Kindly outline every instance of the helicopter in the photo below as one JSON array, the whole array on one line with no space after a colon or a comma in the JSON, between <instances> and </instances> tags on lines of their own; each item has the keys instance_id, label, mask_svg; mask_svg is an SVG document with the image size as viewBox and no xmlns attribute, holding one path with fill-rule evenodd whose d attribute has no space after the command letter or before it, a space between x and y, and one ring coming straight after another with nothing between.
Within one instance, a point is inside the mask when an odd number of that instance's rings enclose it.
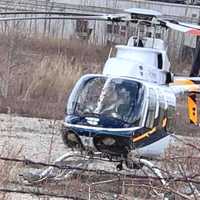
<instances>
[{"instance_id":1,"label":"helicopter","mask_svg":"<svg viewBox=\"0 0 200 200\"><path fill-rule=\"evenodd\" d=\"M54 163L58 163L72 157L77 157L81 155L91 161L94 158L102 158L108 162L117 162L116 170L123 170L124 166L129 169L140 169L146 166L152 169L156 175L161 178L162 185L166 184L160 171L153 166L150 160L156 158L163 154L172 140L173 130L173 118L176 112L176 97L184 94L188 94L188 107L189 119L192 124L198 125L198 120L196 94L200 92L198 73L200 64L197 57L192 67L190 77L175 77L170 70L170 62L167 53L167 48L163 39L156 38L156 32L157 28L166 30L170 29L198 36L200 35L200 26L186 23L162 17L161 13L157 11L138 8L125 9L122 13L116 14L93 14L27 11L3 12L0 15L4 15L0 21L25 20L38 19L50 19L93 20L106 21L114 23L124 22L136 25L137 29L137 34L130 37L126 45L116 45L116 52L114 56L110 54L104 66L102 74L88 74L83 76L75 85L69 97L66 107L64 119L61 132L63 141L66 146L73 150L58 158ZM30 182L39 182L52 176L53 167L51 167L36 175L34 179L24 178ZM140 29L143 26L153 30L150 37L142 37ZM38 14L38 17L16 17L17 14ZM15 17L6 17L9 15L15 15ZM65 178L69 175L68 171L65 175ZM46 14L51 15L55 16L46 16Z\"/></svg>"},{"instance_id":2,"label":"helicopter","mask_svg":"<svg viewBox=\"0 0 200 200\"><path fill-rule=\"evenodd\" d=\"M139 9L134 8L125 10L126 15L111 15L106 19L116 21L128 21L133 23L137 23L138 31L138 35L129 37L127 45L116 45L116 55L113 57L109 57L105 64L102 74L93 74L83 76L76 84L69 98L66 110L62 133L64 143L71 148L77 148L81 150L96 151L101 152L109 157L121 158L126 159L136 156L148 158L156 157L164 153L171 139L171 129L176 108L176 96L188 93L188 107L189 119L191 123L198 125L196 99L196 95L199 91L199 78L189 77L188 78L174 77L170 70L170 62L167 53L167 49L162 39L155 38L155 32L152 37L140 37L140 25L143 25L155 28L159 27L164 29L168 28L195 35L200 35L200 26L167 20L161 18L161 13L152 10ZM191 75L197 75L196 63L192 70ZM103 15L104 19L107 16Z\"/></svg>"}]
</instances>

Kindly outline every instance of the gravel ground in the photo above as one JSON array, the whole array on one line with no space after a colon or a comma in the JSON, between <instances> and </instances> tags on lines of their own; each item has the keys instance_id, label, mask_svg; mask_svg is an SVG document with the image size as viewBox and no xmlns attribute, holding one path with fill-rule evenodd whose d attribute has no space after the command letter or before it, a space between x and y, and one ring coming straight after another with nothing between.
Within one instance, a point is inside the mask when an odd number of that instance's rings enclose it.
<instances>
[{"instance_id":1,"label":"gravel ground","mask_svg":"<svg viewBox=\"0 0 200 200\"><path fill-rule=\"evenodd\" d=\"M36 161L40 160L38 161L46 162L50 160L53 161L57 157L61 155L66 152L66 148L63 143L61 138L60 133L61 122L59 121L50 120L34 118L28 118L16 116L12 115L0 114L0 130L1 134L0 147L0 151L7 146L14 147L17 151L17 149L22 148L20 156Z\"/></svg>"},{"instance_id":2,"label":"gravel ground","mask_svg":"<svg viewBox=\"0 0 200 200\"><path fill-rule=\"evenodd\" d=\"M61 121L57 121L44 119L34 118L30 118L4 114L0 114L0 131L1 135L0 146L0 150L1 156L12 158L27 159L38 162L43 162L47 163L52 162L57 158L65 153L69 150L64 145L60 133ZM15 189L18 188L18 184L15 186L11 183L15 182L19 183L20 179L19 180L18 174L22 173L25 171L30 170L30 168L21 166L14 172L16 173L9 182L8 186ZM115 165L106 163L96 162L89 165L92 170L97 164L100 169L105 169L109 168L111 171L115 170ZM39 198L29 195L12 194L8 196L8 199L19 200L21 199L34 200ZM83 198L87 198L88 194L88 187L80 186L79 192L83 192L80 190L85 190L84 192L85 194ZM76 182L71 181L69 187L77 187ZM73 197L73 192L69 191L69 195ZM62 183L58 188L62 187ZM93 178L92 181L96 181ZM48 192L49 190L43 190ZM45 198L40 197L44 200ZM52 199L57 199L55 198L49 198ZM54 189L52 192L56 191Z\"/></svg>"},{"instance_id":3,"label":"gravel ground","mask_svg":"<svg viewBox=\"0 0 200 200\"><path fill-rule=\"evenodd\" d=\"M21 159L25 158L30 159L34 161L51 162L61 155L66 152L66 148L63 144L62 139L60 135L60 131L61 123L60 121L32 118L21 117L13 115L0 114L0 132L1 136L0 145L0 151L2 156L7 156L12 158L18 156L16 157ZM20 199L32 200L38 199L40 198L29 195L12 194L7 197L7 199L12 200L22 200ZM51 198L52 200L57 198Z\"/></svg>"},{"instance_id":4,"label":"gravel ground","mask_svg":"<svg viewBox=\"0 0 200 200\"><path fill-rule=\"evenodd\" d=\"M9 157L14 158L12 157L22 158L20 159L26 158L35 161L39 161L47 163L52 162L57 158L70 150L66 148L63 143L60 135L61 121L49 120L45 119L33 118L29 118L12 115L0 114L0 132L1 136L0 145L0 155ZM82 175L82 179L84 184L77 178L74 180L62 183L56 183L56 187L52 183L48 189L53 192L57 191L56 188L58 189L65 188L65 193L68 187L67 195L72 195L75 193L69 188L75 188L78 196L87 199L88 195L88 191L87 180L89 183L99 181L99 178L95 175L90 175L84 172ZM100 194L102 195L99 199L119 199L113 192L117 190L122 190L121 186L116 186L118 185L114 183L109 185L110 189L106 184L98 189L107 191ZM107 169L110 171L116 171L116 166L112 163L101 163L101 161L95 161L89 165L89 168L94 169L94 168ZM41 198L34 196L29 195L11 194L7 199L15 200L28 199L26 200L45 199L57 199L55 198ZM175 148L177 149L172 151L167 155L174 155L174 151L178 155L182 155L182 151L179 150L182 144L177 142ZM15 174L18 174L27 169L25 166L21 166L15 170ZM15 179L17 176L13 176L10 181L12 185L14 181L19 181L19 178ZM194 142L189 137L184 141L190 142L194 144ZM101 181L102 179L106 180L107 177L101 177ZM128 195L126 199L131 199L134 197L128 197ZM39 190L40 188L44 185L39 185ZM138 197L133 199L138 200ZM147 197L142 199L148 199ZM193 150L191 153L194 154ZM95 198L91 198L92 200Z\"/></svg>"}]
</instances>

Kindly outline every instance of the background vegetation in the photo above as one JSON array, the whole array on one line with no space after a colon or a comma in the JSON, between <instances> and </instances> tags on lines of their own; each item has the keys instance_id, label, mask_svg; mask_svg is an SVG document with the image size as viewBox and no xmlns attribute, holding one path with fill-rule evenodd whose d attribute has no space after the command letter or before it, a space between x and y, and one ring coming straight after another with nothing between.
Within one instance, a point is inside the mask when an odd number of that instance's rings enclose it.
<instances>
[{"instance_id":1,"label":"background vegetation","mask_svg":"<svg viewBox=\"0 0 200 200\"><path fill-rule=\"evenodd\" d=\"M13 33L0 35L1 40L0 47L0 112L7 112L9 108L12 113L25 114L29 116L33 116L59 119L63 117L63 113L66 100L72 87L80 76L86 73L93 73L100 72L109 52L109 48L88 44L75 39L70 40L57 39L53 39L46 37L28 37L21 32Z\"/></svg>"}]
</instances>

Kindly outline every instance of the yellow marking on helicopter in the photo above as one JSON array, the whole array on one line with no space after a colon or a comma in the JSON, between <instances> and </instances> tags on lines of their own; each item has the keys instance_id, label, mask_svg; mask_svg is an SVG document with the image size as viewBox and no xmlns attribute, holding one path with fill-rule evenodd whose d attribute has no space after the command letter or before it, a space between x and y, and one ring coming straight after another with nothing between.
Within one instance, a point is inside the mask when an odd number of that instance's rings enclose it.
<instances>
[{"instance_id":1,"label":"yellow marking on helicopter","mask_svg":"<svg viewBox=\"0 0 200 200\"><path fill-rule=\"evenodd\" d=\"M198 120L197 105L195 92L200 92L200 86L197 82L196 84L194 79L194 81L189 79L176 79L173 84L179 86L180 86L185 89L189 92L187 101L188 107L188 116L190 120L191 123L195 125L198 125Z\"/></svg>"},{"instance_id":2,"label":"yellow marking on helicopter","mask_svg":"<svg viewBox=\"0 0 200 200\"><path fill-rule=\"evenodd\" d=\"M154 127L154 128L149 131L148 131L145 133L133 139L133 142L137 142L145 138L145 137L149 137L149 135L150 135L156 131L156 127Z\"/></svg>"},{"instance_id":3,"label":"yellow marking on helicopter","mask_svg":"<svg viewBox=\"0 0 200 200\"><path fill-rule=\"evenodd\" d=\"M198 92L200 89L199 85L195 83L191 80L187 79L178 79L174 81L175 82L171 84L174 85L179 85L183 87L188 89L189 91L194 92Z\"/></svg>"},{"instance_id":4,"label":"yellow marking on helicopter","mask_svg":"<svg viewBox=\"0 0 200 200\"><path fill-rule=\"evenodd\" d=\"M183 83L183 85L194 84L193 81L186 79L178 79L174 81L174 84L182 85Z\"/></svg>"},{"instance_id":5,"label":"yellow marking on helicopter","mask_svg":"<svg viewBox=\"0 0 200 200\"><path fill-rule=\"evenodd\" d=\"M195 100L195 96L193 95L189 96L188 97L188 112L189 118L191 122L192 123L196 125L198 124L198 118L197 109L197 105Z\"/></svg>"}]
</instances>

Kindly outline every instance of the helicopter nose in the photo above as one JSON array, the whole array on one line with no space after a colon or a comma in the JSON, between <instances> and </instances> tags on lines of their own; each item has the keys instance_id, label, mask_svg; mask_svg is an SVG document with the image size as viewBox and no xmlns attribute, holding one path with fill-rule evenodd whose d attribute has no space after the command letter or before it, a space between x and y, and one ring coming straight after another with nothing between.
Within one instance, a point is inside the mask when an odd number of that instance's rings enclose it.
<instances>
[{"instance_id":1,"label":"helicopter nose","mask_svg":"<svg viewBox=\"0 0 200 200\"><path fill-rule=\"evenodd\" d=\"M129 137L110 135L99 134L95 136L93 140L94 144L94 145L98 151L105 153L111 154L113 155L117 155L122 156L120 155L126 156L128 153L132 148L132 142Z\"/></svg>"}]
</instances>

